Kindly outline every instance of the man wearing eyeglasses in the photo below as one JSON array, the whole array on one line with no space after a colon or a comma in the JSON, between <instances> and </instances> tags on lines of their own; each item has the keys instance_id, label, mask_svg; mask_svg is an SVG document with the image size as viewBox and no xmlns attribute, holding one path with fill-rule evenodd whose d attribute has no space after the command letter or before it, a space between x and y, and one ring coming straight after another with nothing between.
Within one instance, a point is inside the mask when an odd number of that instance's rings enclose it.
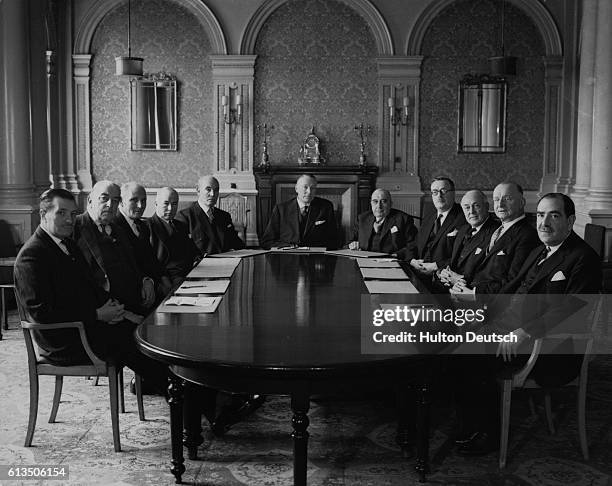
<instances>
[{"instance_id":1,"label":"man wearing eyeglasses","mask_svg":"<svg viewBox=\"0 0 612 486\"><path fill-rule=\"evenodd\" d=\"M430 276L439 269L445 268L449 263L455 238L459 228L467 223L460 205L455 202L455 186L453 181L446 177L436 177L431 184L431 197L436 211L423 220L417 237L416 244L407 249L407 260L414 269L421 274Z\"/></svg>"},{"instance_id":2,"label":"man wearing eyeglasses","mask_svg":"<svg viewBox=\"0 0 612 486\"><path fill-rule=\"evenodd\" d=\"M451 288L451 293L459 295L464 294L497 294L501 288L516 277L522 265L529 254L539 243L537 232L525 218L524 210L525 202L521 186L513 182L503 182L496 186L493 193L494 210L502 225L492 234L486 248L486 255L476 270L472 280L472 284L469 288L464 280L460 280Z\"/></svg>"}]
</instances>

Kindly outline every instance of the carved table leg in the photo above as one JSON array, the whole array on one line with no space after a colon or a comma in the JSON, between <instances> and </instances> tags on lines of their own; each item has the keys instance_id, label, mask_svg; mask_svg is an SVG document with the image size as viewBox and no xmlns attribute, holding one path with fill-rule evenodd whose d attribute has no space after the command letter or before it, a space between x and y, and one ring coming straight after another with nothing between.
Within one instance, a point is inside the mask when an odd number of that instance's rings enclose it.
<instances>
[{"instance_id":1,"label":"carved table leg","mask_svg":"<svg viewBox=\"0 0 612 486\"><path fill-rule=\"evenodd\" d=\"M309 398L308 394L299 392L294 392L291 397L291 407L294 414L292 418L293 431L292 436L294 440L294 486L305 486L307 482L307 447L309 434L307 430L309 423L309 419L307 413L309 409Z\"/></svg>"},{"instance_id":2,"label":"carved table leg","mask_svg":"<svg viewBox=\"0 0 612 486\"><path fill-rule=\"evenodd\" d=\"M429 390L427 384L422 384L418 387L417 396L417 457L415 467L416 472L419 473L419 482L426 482L426 475L429 471L428 457L429 455L429 429L430 413Z\"/></svg>"},{"instance_id":3,"label":"carved table leg","mask_svg":"<svg viewBox=\"0 0 612 486\"><path fill-rule=\"evenodd\" d=\"M168 401L170 408L171 440L172 450L171 473L175 476L176 484L181 484L181 477L185 470L183 452L182 436L183 420L183 400L184 384L183 380L173 375L169 378L168 395Z\"/></svg>"},{"instance_id":4,"label":"carved table leg","mask_svg":"<svg viewBox=\"0 0 612 486\"><path fill-rule=\"evenodd\" d=\"M183 444L187 449L187 455L188 459L193 460L197 459L197 450L199 445L203 443L201 423L201 415L204 404L202 402L201 394L196 386L188 383L184 387L183 418L184 431L183 434Z\"/></svg>"}]
</instances>

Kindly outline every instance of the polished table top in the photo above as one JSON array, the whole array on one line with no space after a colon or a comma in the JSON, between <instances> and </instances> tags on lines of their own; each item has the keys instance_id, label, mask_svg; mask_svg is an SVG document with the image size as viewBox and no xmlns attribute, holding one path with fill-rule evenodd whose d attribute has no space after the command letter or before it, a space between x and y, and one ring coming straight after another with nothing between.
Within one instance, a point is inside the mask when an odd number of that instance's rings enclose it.
<instances>
[{"instance_id":1,"label":"polished table top","mask_svg":"<svg viewBox=\"0 0 612 486\"><path fill-rule=\"evenodd\" d=\"M217 310L208 314L168 313L154 313L137 329L137 340L145 353L172 364L201 368L224 366L247 368L252 371L273 369L278 374L317 370L319 373L392 361L397 364L398 356L361 354L361 323L362 295L366 295L366 304L376 297L369 296L355 259L322 254L287 254L269 253L243 259L233 274L230 285Z\"/></svg>"}]
</instances>

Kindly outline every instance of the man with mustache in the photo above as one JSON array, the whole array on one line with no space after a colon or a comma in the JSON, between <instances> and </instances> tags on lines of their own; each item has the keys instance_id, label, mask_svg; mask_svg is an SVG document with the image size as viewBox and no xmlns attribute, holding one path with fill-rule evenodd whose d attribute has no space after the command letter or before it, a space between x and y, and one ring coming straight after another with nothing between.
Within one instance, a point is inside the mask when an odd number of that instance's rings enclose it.
<instances>
[{"instance_id":1,"label":"man with mustache","mask_svg":"<svg viewBox=\"0 0 612 486\"><path fill-rule=\"evenodd\" d=\"M187 227L192 240L196 246L201 257L211 254L220 253L244 248L245 244L236 233L229 213L215 207L219 196L219 181L211 175L205 175L199 179L197 187L198 200L188 207L182 210L177 214L176 219Z\"/></svg>"},{"instance_id":2,"label":"man with mustache","mask_svg":"<svg viewBox=\"0 0 612 486\"><path fill-rule=\"evenodd\" d=\"M74 238L82 252L99 286L108 292L132 313L140 317L146 315L152 308L156 300L154 279L142 273L137 264L137 260L125 231L113 223L121 197L119 187L111 181L104 180L96 183L88 197L87 211L76 218ZM134 317L134 321L140 321L139 317Z\"/></svg>"}]
</instances>

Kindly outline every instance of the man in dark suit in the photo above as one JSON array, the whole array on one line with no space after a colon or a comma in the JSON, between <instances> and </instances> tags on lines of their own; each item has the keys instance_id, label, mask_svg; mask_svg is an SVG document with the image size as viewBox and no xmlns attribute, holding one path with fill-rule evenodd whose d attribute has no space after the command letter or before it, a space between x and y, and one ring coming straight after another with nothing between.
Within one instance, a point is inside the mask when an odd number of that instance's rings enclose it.
<instances>
[{"instance_id":1,"label":"man in dark suit","mask_svg":"<svg viewBox=\"0 0 612 486\"><path fill-rule=\"evenodd\" d=\"M418 233L416 244L409 245L406 252L406 259L415 270L424 275L431 276L434 272L447 266L451 257L453 245L459 229L466 222L460 205L455 202L455 186L453 181L446 177L436 177L430 185L432 199L436 212L424 219Z\"/></svg>"},{"instance_id":2,"label":"man in dark suit","mask_svg":"<svg viewBox=\"0 0 612 486\"><path fill-rule=\"evenodd\" d=\"M347 247L353 250L363 250L403 255L406 246L414 241L417 233L413 218L402 211L392 208L392 201L391 194L386 189L376 189L371 196L371 210L360 214L352 236L352 240Z\"/></svg>"},{"instance_id":3,"label":"man in dark suit","mask_svg":"<svg viewBox=\"0 0 612 486\"><path fill-rule=\"evenodd\" d=\"M156 293L158 300L162 300L171 289L170 279L166 274L156 258L150 243L150 231L147 224L141 219L146 208L147 196L143 186L135 182L128 182L121 185L121 201L114 223L124 231L133 250L137 264L142 273L154 279L156 286Z\"/></svg>"},{"instance_id":4,"label":"man in dark suit","mask_svg":"<svg viewBox=\"0 0 612 486\"><path fill-rule=\"evenodd\" d=\"M278 204L274 208L261 241L261 246L266 249L274 247L298 246L323 247L330 249L338 248L338 234L336 221L332 203L325 199L316 197L317 179L312 175L305 174L300 176L296 182L295 189L297 197Z\"/></svg>"},{"instance_id":5,"label":"man in dark suit","mask_svg":"<svg viewBox=\"0 0 612 486\"><path fill-rule=\"evenodd\" d=\"M88 197L87 211L76 218L74 237L90 268L97 283L133 313L143 316L151 309L155 302L155 282L151 277L143 275L137 264L137 260L125 231L113 223L120 200L120 191L117 185L109 181L99 181L94 186Z\"/></svg>"},{"instance_id":6,"label":"man in dark suit","mask_svg":"<svg viewBox=\"0 0 612 486\"><path fill-rule=\"evenodd\" d=\"M489 213L489 205L485 194L479 190L467 191L461 201L461 206L468 224L460 228L455 239L449 266L437 272L437 276L441 283L448 287L453 287L458 281L462 280L469 286L476 269L486 255L486 250L492 234L500 224L497 220L491 217Z\"/></svg>"},{"instance_id":7,"label":"man in dark suit","mask_svg":"<svg viewBox=\"0 0 612 486\"><path fill-rule=\"evenodd\" d=\"M16 290L21 308L28 319L41 324L61 322L82 321L90 344L95 354L104 359L112 359L127 365L160 389L165 388L167 374L165 366L141 354L136 347L133 337L135 325L125 319L127 313L124 307L96 284L80 250L71 238L77 212L77 206L71 193L63 189L49 189L40 198L40 225L21 250L16 260L14 272ZM37 331L35 338L43 356L51 362L61 365L81 364L89 361L76 329Z\"/></svg>"},{"instance_id":8,"label":"man in dark suit","mask_svg":"<svg viewBox=\"0 0 612 486\"><path fill-rule=\"evenodd\" d=\"M197 188L198 200L188 207L182 210L177 214L176 219L187 227L192 240L198 249L200 256L225 252L244 248L245 244L236 233L229 213L215 207L219 194L219 182L213 176L207 175L199 179Z\"/></svg>"},{"instance_id":9,"label":"man in dark suit","mask_svg":"<svg viewBox=\"0 0 612 486\"><path fill-rule=\"evenodd\" d=\"M582 298L572 297L572 294L595 294L600 290L602 278L600 259L594 250L572 231L575 218L574 202L567 196L559 193L549 193L541 198L537 206L537 233L542 244L535 248L524 261L516 277L502 289L502 293L490 308L492 312L501 309L488 330L501 335L512 335L515 339L499 343L496 355L497 360L483 356L478 367L471 361L469 370L462 374L467 385L461 404L465 411L472 411L471 429L477 432L460 446L458 452L467 455L483 454L496 448L499 425L498 389L495 380L496 373L505 366L517 369L524 366L533 347L533 339L554 333L555 327L569 318L587 302ZM572 353L571 339L558 345L553 355L540 355L531 373L532 377L542 386L558 386L573 380L579 372L583 356Z\"/></svg>"},{"instance_id":10,"label":"man in dark suit","mask_svg":"<svg viewBox=\"0 0 612 486\"><path fill-rule=\"evenodd\" d=\"M503 182L496 186L493 193L494 210L501 223L491 236L486 249L486 255L474 273L470 286L463 280L456 282L450 293L460 296L471 296L479 294L497 294L501 288L516 277L524 261L529 254L539 243L536 230L527 221L524 213L525 201L522 188L518 184L511 182Z\"/></svg>"},{"instance_id":11,"label":"man in dark suit","mask_svg":"<svg viewBox=\"0 0 612 486\"><path fill-rule=\"evenodd\" d=\"M158 261L171 278L173 286L179 283L189 272L193 267L194 261L197 254L197 249L188 235L187 228L174 218L177 212L179 197L177 192L171 187L163 187L157 193L155 205L155 214L148 221L150 232L150 242Z\"/></svg>"}]
</instances>

